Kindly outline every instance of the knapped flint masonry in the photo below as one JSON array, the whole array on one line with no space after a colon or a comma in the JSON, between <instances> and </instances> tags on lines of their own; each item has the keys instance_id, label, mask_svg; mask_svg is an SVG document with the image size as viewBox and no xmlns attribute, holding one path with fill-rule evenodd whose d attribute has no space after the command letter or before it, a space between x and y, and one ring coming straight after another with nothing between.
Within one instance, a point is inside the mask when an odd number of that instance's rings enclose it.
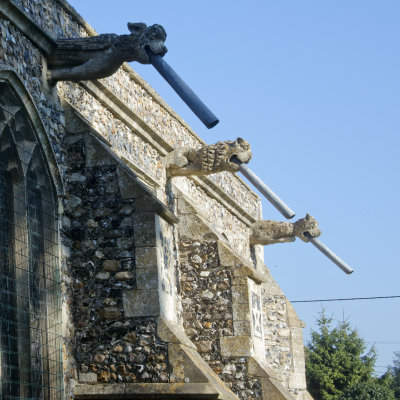
<instances>
[{"instance_id":1,"label":"knapped flint masonry","mask_svg":"<svg viewBox=\"0 0 400 400\"><path fill-rule=\"evenodd\" d=\"M0 217L0 257L4 262L0 272L1 297L0 397L18 400L33 398L38 400L129 399L310 400L305 381L302 333L303 324L264 264L261 247L249 243L252 224L261 218L260 198L236 175L229 172L238 168L230 164L233 152L244 162L250 158L250 149L243 140L208 147L129 65L124 64L113 74L101 80L87 81L62 80L50 88L46 79L47 63L56 52L58 38L84 39L97 34L65 0L0 0L0 141L1 145L0 170ZM198 149L183 153L172 180L167 177L163 158L177 148ZM77 52L78 65L51 65L51 73L74 67L85 71L87 59ZM179 168L197 172L199 176L179 175Z\"/></svg>"}]
</instances>

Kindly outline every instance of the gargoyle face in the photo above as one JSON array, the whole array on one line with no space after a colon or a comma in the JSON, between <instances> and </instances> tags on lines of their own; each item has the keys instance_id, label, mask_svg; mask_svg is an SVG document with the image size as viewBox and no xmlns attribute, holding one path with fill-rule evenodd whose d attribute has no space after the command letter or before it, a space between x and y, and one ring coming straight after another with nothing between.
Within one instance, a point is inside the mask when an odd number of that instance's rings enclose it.
<instances>
[{"instance_id":1,"label":"gargoyle face","mask_svg":"<svg viewBox=\"0 0 400 400\"><path fill-rule=\"evenodd\" d=\"M136 54L137 61L144 64L149 64L150 62L146 50L147 49L151 50L151 52L157 55L162 56L166 55L167 49L165 45L164 45L167 35L165 30L162 26L157 24L147 27L147 25L143 23L128 23L128 28L133 36L137 36L137 47L136 51L140 54L138 59L138 54Z\"/></svg>"},{"instance_id":2,"label":"gargoyle face","mask_svg":"<svg viewBox=\"0 0 400 400\"><path fill-rule=\"evenodd\" d=\"M309 240L303 233L308 232L312 237L316 237L320 236L321 232L318 227L318 223L313 217L308 214L307 214L305 218L300 219L294 223L294 228L296 236L297 236L302 240L306 242L310 241Z\"/></svg>"},{"instance_id":3,"label":"gargoyle face","mask_svg":"<svg viewBox=\"0 0 400 400\"><path fill-rule=\"evenodd\" d=\"M167 49L164 43L166 39L167 35L164 28L160 25L156 24L147 28L144 33L145 39L144 47L148 47L153 53L160 56L164 56L167 52Z\"/></svg>"},{"instance_id":4,"label":"gargoyle face","mask_svg":"<svg viewBox=\"0 0 400 400\"><path fill-rule=\"evenodd\" d=\"M250 145L247 141L241 138L237 138L233 143L233 141L229 143L230 151L229 158L228 162L230 163L234 162L231 160L234 158L238 159L241 163L243 163L247 164L250 160L252 158L252 154L251 150Z\"/></svg>"}]
</instances>

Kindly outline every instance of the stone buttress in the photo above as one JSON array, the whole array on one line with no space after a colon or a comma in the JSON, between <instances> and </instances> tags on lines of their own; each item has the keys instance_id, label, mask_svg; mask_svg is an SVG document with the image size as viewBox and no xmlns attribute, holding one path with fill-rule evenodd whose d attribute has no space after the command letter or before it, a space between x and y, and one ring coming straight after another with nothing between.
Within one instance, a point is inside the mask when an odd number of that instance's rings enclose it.
<instances>
[{"instance_id":1,"label":"stone buttress","mask_svg":"<svg viewBox=\"0 0 400 400\"><path fill-rule=\"evenodd\" d=\"M62 386L65 399L193 398L224 399L310 399L305 383L302 323L264 264L261 247L250 243L251 228L261 217L260 198L235 174L227 171L203 175L167 174L165 161L167 155L177 148L202 149L205 144L130 66L123 64L114 75L98 80L74 82L64 81L52 86L47 81L47 65L58 38L94 36L96 33L65 0L0 0L0 80L13 88L28 111L57 189L57 234L59 286L62 315L62 345L58 350L62 356ZM247 143L239 138L236 142L242 147Z\"/></svg>"}]
</instances>

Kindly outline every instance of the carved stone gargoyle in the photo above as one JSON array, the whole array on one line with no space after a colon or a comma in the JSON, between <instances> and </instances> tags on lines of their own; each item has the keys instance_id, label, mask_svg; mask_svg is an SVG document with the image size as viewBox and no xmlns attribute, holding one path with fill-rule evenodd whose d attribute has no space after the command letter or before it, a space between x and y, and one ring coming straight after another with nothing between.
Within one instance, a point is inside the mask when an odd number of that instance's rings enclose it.
<instances>
[{"instance_id":1,"label":"carved stone gargoyle","mask_svg":"<svg viewBox=\"0 0 400 400\"><path fill-rule=\"evenodd\" d=\"M167 176L171 177L175 176L206 175L224 171L237 172L239 169L239 165L232 161L232 157L236 157L241 163L248 163L252 156L250 144L242 138L237 138L236 141L224 141L209 145L203 146L197 149L179 148L175 149L165 157L165 166L167 170Z\"/></svg>"},{"instance_id":2,"label":"carved stone gargoyle","mask_svg":"<svg viewBox=\"0 0 400 400\"><path fill-rule=\"evenodd\" d=\"M163 27L156 24L148 27L145 23L128 23L129 35L103 34L98 36L62 39L57 39L57 46L55 50L47 59L49 69L47 73L48 80L53 83L63 80L75 81L99 79L109 76L116 72L123 62L128 62L137 61L145 65L150 63L146 50L147 47L156 55L164 56L167 50L164 44L167 35Z\"/></svg>"},{"instance_id":3,"label":"carved stone gargoyle","mask_svg":"<svg viewBox=\"0 0 400 400\"><path fill-rule=\"evenodd\" d=\"M305 218L302 218L293 223L289 222L281 222L269 220L256 221L251 228L250 243L254 245L258 244L265 245L277 243L291 242L295 241L296 236L305 242L309 242L308 238L303 233L308 232L312 237L316 237L320 236L321 232L318 227L318 222L311 216L308 213Z\"/></svg>"}]
</instances>

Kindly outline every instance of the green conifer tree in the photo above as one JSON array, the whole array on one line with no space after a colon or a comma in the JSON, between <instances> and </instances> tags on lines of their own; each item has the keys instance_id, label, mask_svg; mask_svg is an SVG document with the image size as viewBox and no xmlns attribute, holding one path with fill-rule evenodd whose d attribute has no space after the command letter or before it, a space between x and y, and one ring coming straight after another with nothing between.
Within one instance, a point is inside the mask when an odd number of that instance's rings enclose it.
<instances>
[{"instance_id":1,"label":"green conifer tree","mask_svg":"<svg viewBox=\"0 0 400 400\"><path fill-rule=\"evenodd\" d=\"M332 318L327 317L323 311L317 321L319 327L319 331L313 331L311 335L311 341L306 347L306 373L308 389L315 400L333 400L338 398L343 392L359 382L367 382L372 379L374 367L376 359L376 353L374 347L371 347L367 353L365 353L366 347L364 339L359 336L357 329L351 327L347 321L339 322L336 326L332 328Z\"/></svg>"},{"instance_id":2,"label":"green conifer tree","mask_svg":"<svg viewBox=\"0 0 400 400\"><path fill-rule=\"evenodd\" d=\"M357 383L346 390L339 396L337 400L396 400L393 391L388 387L379 383L377 379L366 382L361 382Z\"/></svg>"}]
</instances>

